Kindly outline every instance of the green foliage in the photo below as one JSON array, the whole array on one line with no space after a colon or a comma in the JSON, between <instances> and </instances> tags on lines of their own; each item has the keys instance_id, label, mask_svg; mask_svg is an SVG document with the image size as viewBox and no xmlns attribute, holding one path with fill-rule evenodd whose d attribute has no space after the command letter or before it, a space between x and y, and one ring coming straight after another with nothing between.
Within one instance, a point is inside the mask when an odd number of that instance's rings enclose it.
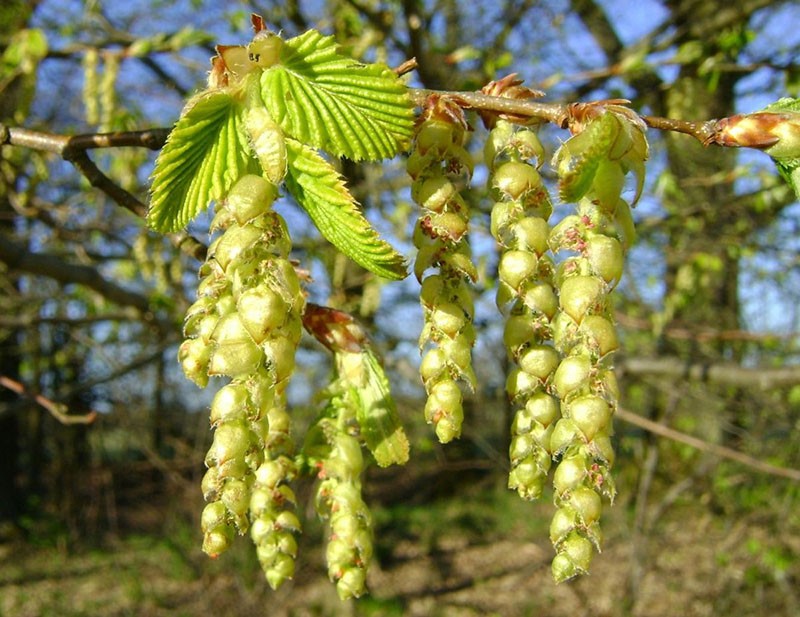
<instances>
[{"instance_id":1,"label":"green foliage","mask_svg":"<svg viewBox=\"0 0 800 617\"><path fill-rule=\"evenodd\" d=\"M305 144L322 149L336 156L343 156L356 160L374 160L393 156L408 144L413 123L413 112L406 88L388 68L377 64L364 65L338 53L332 36L326 37L311 29L304 34L287 41L283 47L280 63L261 75L262 95L265 106L287 134Z\"/></svg>"},{"instance_id":2,"label":"green foliage","mask_svg":"<svg viewBox=\"0 0 800 617\"><path fill-rule=\"evenodd\" d=\"M153 228L162 231L175 231L185 226L213 200L222 200L239 177L256 171L256 164L251 155L247 132L244 125L243 108L229 93L223 92L202 93L189 102L181 118L176 124L158 158L152 178L152 194L148 221Z\"/></svg>"},{"instance_id":3,"label":"green foliage","mask_svg":"<svg viewBox=\"0 0 800 617\"><path fill-rule=\"evenodd\" d=\"M309 215L324 237L340 250L361 265L382 277L396 280L406 277L405 259L387 243L381 239L359 210L354 199L347 189L342 178L331 165L313 149L290 138L287 142L289 166L286 180L287 188Z\"/></svg>"}]
</instances>

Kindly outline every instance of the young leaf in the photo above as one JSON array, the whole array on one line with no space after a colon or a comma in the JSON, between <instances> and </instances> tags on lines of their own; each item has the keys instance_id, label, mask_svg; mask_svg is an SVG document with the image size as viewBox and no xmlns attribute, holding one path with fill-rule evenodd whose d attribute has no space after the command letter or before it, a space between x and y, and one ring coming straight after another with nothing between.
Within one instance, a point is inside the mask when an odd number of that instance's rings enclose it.
<instances>
[{"instance_id":1,"label":"young leaf","mask_svg":"<svg viewBox=\"0 0 800 617\"><path fill-rule=\"evenodd\" d=\"M338 53L333 38L312 30L287 41L283 45L281 63L264 71L261 76L262 96L268 111L288 136L337 156L345 156L354 160L375 160L394 156L405 147L411 136L414 122L413 106L403 83L385 66L374 64L365 65Z\"/></svg>"},{"instance_id":2,"label":"young leaf","mask_svg":"<svg viewBox=\"0 0 800 617\"><path fill-rule=\"evenodd\" d=\"M164 147L157 158L152 178L151 203L147 219L152 228L162 232L175 231L185 226L213 200L222 199L235 181L245 173L259 173L259 167L251 153L241 109L229 93L218 91L202 95L185 111L172 130Z\"/></svg>"},{"instance_id":3,"label":"young leaf","mask_svg":"<svg viewBox=\"0 0 800 617\"><path fill-rule=\"evenodd\" d=\"M398 280L407 276L404 258L379 236L377 232L358 209L357 204L347 189L342 178L331 165L314 150L292 139L286 139L288 166L286 185L291 194L306 211L324 237L360 265L381 277Z\"/></svg>"},{"instance_id":4,"label":"young leaf","mask_svg":"<svg viewBox=\"0 0 800 617\"><path fill-rule=\"evenodd\" d=\"M383 468L392 464L406 464L409 456L409 443L401 424L391 393L388 380L379 361L370 348L365 347L363 351L354 353L343 351L336 353L337 371L342 382L350 387L349 398L356 408L356 418L361 430L361 435L378 464Z\"/></svg>"}]
</instances>

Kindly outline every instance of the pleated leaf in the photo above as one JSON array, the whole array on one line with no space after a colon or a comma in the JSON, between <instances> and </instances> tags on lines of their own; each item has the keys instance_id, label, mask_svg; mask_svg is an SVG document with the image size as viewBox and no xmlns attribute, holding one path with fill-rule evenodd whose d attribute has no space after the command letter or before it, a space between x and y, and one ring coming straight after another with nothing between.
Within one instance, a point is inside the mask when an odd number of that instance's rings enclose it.
<instances>
[{"instance_id":1,"label":"pleated leaf","mask_svg":"<svg viewBox=\"0 0 800 617\"><path fill-rule=\"evenodd\" d=\"M394 401L391 395L389 382L379 360L368 346L360 352L337 351L335 356L339 380L348 392L345 400L354 407L362 438L378 464L383 467L395 464L405 464L409 457L409 443L399 418Z\"/></svg>"},{"instance_id":2,"label":"pleated leaf","mask_svg":"<svg viewBox=\"0 0 800 617\"><path fill-rule=\"evenodd\" d=\"M337 156L344 156L354 160L376 160L393 156L406 147L412 134L414 118L413 107L405 86L387 67L377 64L362 64L337 52L333 37L311 30L284 43L280 64L265 70L261 76L262 96L268 111L288 136Z\"/></svg>"},{"instance_id":3,"label":"pleated leaf","mask_svg":"<svg viewBox=\"0 0 800 617\"><path fill-rule=\"evenodd\" d=\"M294 198L307 212L322 235L342 252L364 268L386 279L400 280L407 275L405 260L390 244L383 240L359 210L358 205L346 187L343 179L329 163L315 150L292 139L287 139L288 171L286 178L286 186Z\"/></svg>"},{"instance_id":4,"label":"pleated leaf","mask_svg":"<svg viewBox=\"0 0 800 617\"><path fill-rule=\"evenodd\" d=\"M777 144L766 151L773 159L780 174L800 199L800 99L790 98L783 98L767 107L765 111L780 113L785 112L784 122L773 128L779 140Z\"/></svg>"},{"instance_id":5,"label":"pleated leaf","mask_svg":"<svg viewBox=\"0 0 800 617\"><path fill-rule=\"evenodd\" d=\"M150 208L147 219L151 227L162 232L176 231L184 227L212 201L222 199L236 180L244 174L259 171L258 165L251 153L241 108L228 93L218 91L201 95L187 109L175 125L157 159L152 177Z\"/></svg>"}]
</instances>

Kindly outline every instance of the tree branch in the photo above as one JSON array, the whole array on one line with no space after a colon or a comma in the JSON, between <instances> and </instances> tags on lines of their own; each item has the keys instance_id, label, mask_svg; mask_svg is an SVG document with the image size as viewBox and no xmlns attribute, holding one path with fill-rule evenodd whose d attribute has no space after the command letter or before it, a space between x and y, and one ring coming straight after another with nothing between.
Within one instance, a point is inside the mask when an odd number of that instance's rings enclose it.
<instances>
[{"instance_id":1,"label":"tree branch","mask_svg":"<svg viewBox=\"0 0 800 617\"><path fill-rule=\"evenodd\" d=\"M146 215L147 207L141 200L122 188L105 175L89 157L86 150L119 147L142 147L152 150L159 150L164 144L171 129L167 128L157 128L139 131L87 134L68 136L46 133L15 127L10 127L0 124L0 145L10 145L57 154L74 165L82 175L88 179L92 186L99 189L117 203L141 218ZM168 234L172 244L182 252L201 261L205 259L206 245L184 232Z\"/></svg>"},{"instance_id":2,"label":"tree branch","mask_svg":"<svg viewBox=\"0 0 800 617\"><path fill-rule=\"evenodd\" d=\"M0 260L6 263L9 268L47 277L66 284L79 284L94 290L107 299L121 306L131 306L140 311L145 320L158 324L162 328L168 325L161 323L152 312L147 297L124 288L106 279L95 269L88 266L66 262L62 258L44 254L31 253L22 245L4 237L0 245Z\"/></svg>"},{"instance_id":3,"label":"tree branch","mask_svg":"<svg viewBox=\"0 0 800 617\"><path fill-rule=\"evenodd\" d=\"M94 422L97 417L97 412L93 411L83 415L72 415L67 413L68 409L64 404L56 402L38 393L34 393L20 382L6 376L0 375L0 385L20 395L33 400L40 406L49 412L56 420L65 425L80 424L89 424Z\"/></svg>"},{"instance_id":4,"label":"tree branch","mask_svg":"<svg viewBox=\"0 0 800 617\"><path fill-rule=\"evenodd\" d=\"M778 368L764 367L748 368L731 364L708 364L687 362L677 358L662 357L660 358L621 358L616 363L616 367L620 374L637 375L655 375L661 377L714 383L722 385L753 387L765 390L792 386L800 383L800 366L790 366Z\"/></svg>"},{"instance_id":5,"label":"tree branch","mask_svg":"<svg viewBox=\"0 0 800 617\"><path fill-rule=\"evenodd\" d=\"M711 443L681 432L640 416L635 413L618 407L615 415L622 420L657 435L682 443L699 450L724 458L731 460L761 472L790 479L796 481L800 481L800 470L775 466L727 447Z\"/></svg>"}]
</instances>

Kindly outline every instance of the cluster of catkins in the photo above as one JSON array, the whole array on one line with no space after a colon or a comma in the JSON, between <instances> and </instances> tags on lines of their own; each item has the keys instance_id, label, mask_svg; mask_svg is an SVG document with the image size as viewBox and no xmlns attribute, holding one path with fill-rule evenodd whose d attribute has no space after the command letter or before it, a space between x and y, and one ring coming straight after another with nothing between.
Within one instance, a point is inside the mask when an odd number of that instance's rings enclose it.
<instances>
[{"instance_id":1,"label":"cluster of catkins","mask_svg":"<svg viewBox=\"0 0 800 617\"><path fill-rule=\"evenodd\" d=\"M420 296L424 314L424 325L420 340L420 348L423 352L420 373L428 396L425 408L426 421L433 424L438 438L443 444L460 436L463 419L463 396L459 381L475 388L475 375L472 368L471 351L476 338L473 324L474 308L470 283L477 278L468 243L469 207L459 191L471 174L473 165L471 156L464 147L467 124L461 109L444 98L432 96L428 101L418 121L413 148L406 167L412 180L412 197L421 209L414 231L414 243L418 250L415 263L415 274L422 284ZM423 276L429 268L435 268L437 272Z\"/></svg>"},{"instance_id":2,"label":"cluster of catkins","mask_svg":"<svg viewBox=\"0 0 800 617\"><path fill-rule=\"evenodd\" d=\"M556 509L549 532L557 554L551 566L557 582L587 572L592 556L602 543L599 522L603 497L613 499L615 491L610 471L615 456L610 442L612 418L619 394L610 359L618 344L608 296L622 276L625 250L632 239L631 207L621 196L626 174L633 171L640 186L647 147L641 124L625 108L613 106L572 108L569 124L575 135L561 146L553 161L559 176L559 196L563 202L577 202L576 212L566 216L552 229L548 222L553 207L537 169L545 152L531 128L516 126L505 119L487 118L491 129L484 152L496 201L492 208L491 231L499 246L497 306L507 311L503 344L514 364L505 387L516 410L511 429L509 486L527 500L540 497L554 462L553 486ZM503 96L530 96L515 82L508 82Z\"/></svg>"},{"instance_id":3,"label":"cluster of catkins","mask_svg":"<svg viewBox=\"0 0 800 617\"><path fill-rule=\"evenodd\" d=\"M231 381L217 392L211 407L211 425L215 430L212 444L205 459L208 469L201 486L207 503L202 515L203 551L215 557L227 549L235 535L249 531L269 584L274 588L293 575L300 523L293 510L296 499L290 483L296 473L289 418L285 404L285 390L295 366L295 353L301 336L304 299L297 274L288 259L291 244L284 220L270 208L277 195L277 187L260 176L248 175L238 179L212 221L212 231L223 231L209 248L196 301L186 314L185 339L178 354L187 377L203 388L210 374L231 377Z\"/></svg>"},{"instance_id":4,"label":"cluster of catkins","mask_svg":"<svg viewBox=\"0 0 800 617\"><path fill-rule=\"evenodd\" d=\"M319 433L326 451L318 463L320 481L317 488L315 507L319 515L328 522L329 536L326 551L329 578L336 582L337 591L342 599L361 596L366 591L366 575L372 556L373 547L371 514L369 508L362 498L361 479L364 464L359 433L360 429L350 408L335 396L328 405L328 416L320 419L308 435ZM307 445L304 449L307 455L314 456L314 450Z\"/></svg>"},{"instance_id":5,"label":"cluster of catkins","mask_svg":"<svg viewBox=\"0 0 800 617\"><path fill-rule=\"evenodd\" d=\"M504 344L515 366L507 377L507 393L517 408L511 429L509 488L515 489L524 499L540 498L551 465L550 437L560 414L558 401L548 390L560 357L553 345L551 322L559 308L554 284L555 266L549 252L549 217L552 211L551 201L536 166L543 150L534 131L529 128L516 129L507 120L499 119L491 131L485 145L485 159L498 200L492 207L491 232L500 247L497 300L498 308L510 307L504 330Z\"/></svg>"},{"instance_id":6,"label":"cluster of catkins","mask_svg":"<svg viewBox=\"0 0 800 617\"><path fill-rule=\"evenodd\" d=\"M612 500L616 491L610 472L615 457L611 442L611 419L617 405L619 393L610 358L618 346L609 295L620 280L623 272L625 250L632 239L630 204L621 198L626 173L633 170L639 184L648 150L641 121L624 108L611 105L606 108L585 107L577 134L561 146L553 161L559 173L559 192L562 199L577 202L576 212L563 218L550 233L550 247L555 252L564 252L569 255L559 264L555 279L559 292L559 310L553 321L553 340L562 358L554 374L552 385L561 402L561 418L555 426L550 443L553 456L559 461L553 479L557 510L551 523L550 534L557 552L552 567L557 582L586 572L595 549L599 550L601 539L599 524L602 495Z\"/></svg>"}]
</instances>

